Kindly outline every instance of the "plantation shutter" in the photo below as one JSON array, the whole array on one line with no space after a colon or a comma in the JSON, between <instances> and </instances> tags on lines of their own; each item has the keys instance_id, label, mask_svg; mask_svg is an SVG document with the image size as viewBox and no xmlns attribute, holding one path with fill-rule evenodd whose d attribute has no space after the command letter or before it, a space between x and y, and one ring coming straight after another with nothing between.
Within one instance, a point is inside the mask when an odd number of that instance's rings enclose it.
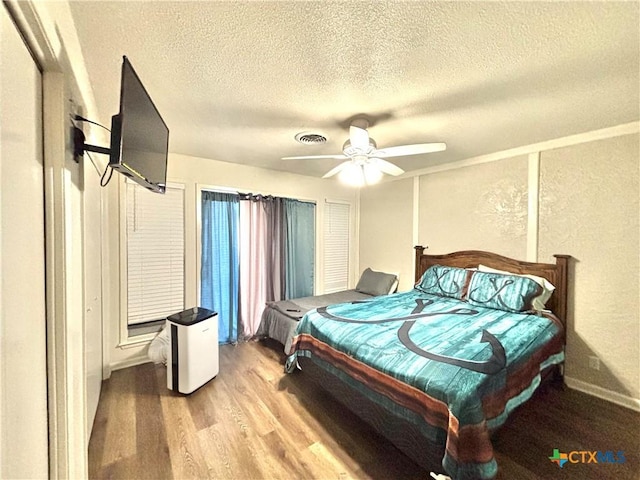
<instances>
[{"instance_id":1,"label":"plantation shutter","mask_svg":"<svg viewBox=\"0 0 640 480\"><path fill-rule=\"evenodd\" d=\"M350 205L345 203L330 202L328 200L325 204L324 223L324 293L330 293L348 289L349 275L349 248L350 240L349 231Z\"/></svg>"},{"instance_id":2,"label":"plantation shutter","mask_svg":"<svg viewBox=\"0 0 640 480\"><path fill-rule=\"evenodd\" d=\"M135 183L126 181L127 225L127 316L129 325L162 319L174 313L184 310L184 189L167 186L165 195L153 193Z\"/></svg>"}]
</instances>

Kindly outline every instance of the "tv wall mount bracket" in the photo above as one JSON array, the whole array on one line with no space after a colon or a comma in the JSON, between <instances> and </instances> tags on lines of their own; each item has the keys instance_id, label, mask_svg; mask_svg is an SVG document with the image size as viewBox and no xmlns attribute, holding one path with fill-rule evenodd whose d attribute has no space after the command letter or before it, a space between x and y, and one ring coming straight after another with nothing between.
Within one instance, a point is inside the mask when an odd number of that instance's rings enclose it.
<instances>
[{"instance_id":1,"label":"tv wall mount bracket","mask_svg":"<svg viewBox=\"0 0 640 480\"><path fill-rule=\"evenodd\" d=\"M112 149L104 147L92 145L85 143L86 138L82 130L74 125L72 134L73 132L74 153L73 157L76 163L79 163L81 157L83 157L85 151L98 153L106 155L110 155Z\"/></svg>"}]
</instances>

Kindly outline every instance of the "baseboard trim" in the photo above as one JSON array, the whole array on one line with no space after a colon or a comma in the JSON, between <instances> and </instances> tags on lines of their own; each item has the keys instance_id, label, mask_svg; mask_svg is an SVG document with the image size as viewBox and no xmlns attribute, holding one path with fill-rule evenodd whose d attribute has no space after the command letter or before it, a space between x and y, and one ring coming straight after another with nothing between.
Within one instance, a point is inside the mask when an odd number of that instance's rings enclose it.
<instances>
[{"instance_id":1,"label":"baseboard trim","mask_svg":"<svg viewBox=\"0 0 640 480\"><path fill-rule=\"evenodd\" d=\"M110 364L110 368L112 372L117 370L135 366L151 362L148 356L145 354L125 359L121 361L115 362Z\"/></svg>"},{"instance_id":2,"label":"baseboard trim","mask_svg":"<svg viewBox=\"0 0 640 480\"><path fill-rule=\"evenodd\" d=\"M564 380L568 387L614 403L621 406L640 412L640 399L638 399L609 390L603 388L565 375Z\"/></svg>"}]
</instances>

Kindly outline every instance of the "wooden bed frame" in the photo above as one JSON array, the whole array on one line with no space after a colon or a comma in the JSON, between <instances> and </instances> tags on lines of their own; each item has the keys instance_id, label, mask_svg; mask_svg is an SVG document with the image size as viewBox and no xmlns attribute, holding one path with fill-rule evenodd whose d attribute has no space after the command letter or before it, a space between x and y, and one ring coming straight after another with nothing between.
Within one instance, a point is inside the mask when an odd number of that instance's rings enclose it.
<instances>
[{"instance_id":1,"label":"wooden bed frame","mask_svg":"<svg viewBox=\"0 0 640 480\"><path fill-rule=\"evenodd\" d=\"M490 252L470 250L438 255L424 254L425 247L421 246L415 246L415 282L419 281L425 271L432 265L440 265L464 268L474 268L481 264L493 268L520 274L530 274L543 277L550 281L555 287L554 293L545 305L554 313L566 328L568 281L568 262L571 257L569 255L555 254L556 264L544 263L535 263L516 260Z\"/></svg>"},{"instance_id":2,"label":"wooden bed frame","mask_svg":"<svg viewBox=\"0 0 640 480\"><path fill-rule=\"evenodd\" d=\"M351 388L340 380L333 374L316 365L312 360L302 356L297 358L305 376L309 377L390 441L405 454L428 471L442 472L441 461L444 455L444 445L428 441L412 423L393 415L361 393ZM546 305L566 327L568 270L569 255L555 255L556 264L523 262L489 252L475 251L463 251L441 255L424 254L424 246L415 246L415 278L417 282L428 267L434 265L453 266L467 268L476 267L481 264L494 268L524 274L531 274L544 277L556 287L554 293ZM549 378L553 375L542 375ZM553 368L554 373L559 369Z\"/></svg>"}]
</instances>

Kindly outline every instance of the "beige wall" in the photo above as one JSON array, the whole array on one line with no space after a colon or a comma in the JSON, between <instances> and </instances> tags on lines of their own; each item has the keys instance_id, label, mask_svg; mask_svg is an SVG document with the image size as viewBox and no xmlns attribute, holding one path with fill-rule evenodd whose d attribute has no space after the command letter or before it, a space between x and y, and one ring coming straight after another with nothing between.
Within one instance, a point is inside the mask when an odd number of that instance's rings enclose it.
<instances>
[{"instance_id":1,"label":"beige wall","mask_svg":"<svg viewBox=\"0 0 640 480\"><path fill-rule=\"evenodd\" d=\"M520 149L524 154L501 159L498 153L490 159L470 159L449 167L421 175L409 194L410 179L402 179L361 193L360 243L361 267L379 256L389 265L398 264L408 270L406 255L413 231L418 243L429 247L429 252L442 253L464 249L488 250L515 258L552 262L554 253L572 254L569 306L569 321L565 380L568 385L640 410L639 228L638 175L640 161L638 128L636 124L611 130L593 132ZM597 356L601 363L599 371L589 368L589 356ZM376 252L375 248L385 249L396 243L399 248ZM414 226L409 227L410 212L414 212ZM394 204L383 202L395 196ZM370 238L374 231L377 235L373 244ZM395 228L379 228L387 223Z\"/></svg>"},{"instance_id":2,"label":"beige wall","mask_svg":"<svg viewBox=\"0 0 640 480\"><path fill-rule=\"evenodd\" d=\"M635 134L542 152L540 176L540 224L539 255L544 259L555 253L567 253L573 256L567 339L567 353L566 376L638 399L640 395L639 238L639 136ZM600 370L589 369L589 356L597 356L600 360Z\"/></svg>"},{"instance_id":3,"label":"beige wall","mask_svg":"<svg viewBox=\"0 0 640 480\"><path fill-rule=\"evenodd\" d=\"M198 189L220 187L247 192L267 194L316 201L316 225L318 242L316 246L316 293L322 293L322 218L326 199L352 203L351 233L352 237L351 258L357 259L358 236L356 219L358 199L358 190L341 185L336 181L303 176L259 168L170 153L168 165L168 181L183 184L185 188L185 306L197 305L198 298L198 258L199 252ZM119 304L120 275L111 275L109 282L111 295L111 310L120 313L109 326L108 362L113 370L146 361L147 340L137 343L126 342L126 329L120 319L124 313ZM109 244L111 272L119 272L120 244L118 194L114 193L109 200ZM357 263L353 262L350 274L350 283L353 287L358 277ZM123 179L116 175L114 181L121 184Z\"/></svg>"},{"instance_id":4,"label":"beige wall","mask_svg":"<svg viewBox=\"0 0 640 480\"><path fill-rule=\"evenodd\" d=\"M527 173L527 156L513 158L420 176L418 241L424 246L429 246L429 253L447 253L453 251L476 249L493 251L510 257L524 259L526 252L528 190Z\"/></svg>"},{"instance_id":5,"label":"beige wall","mask_svg":"<svg viewBox=\"0 0 640 480\"><path fill-rule=\"evenodd\" d=\"M414 284L413 220L413 179L409 178L402 180L384 183L368 188L362 189L360 195L360 234L359 256L360 272L368 267L374 270L399 274L399 291L411 290Z\"/></svg>"}]
</instances>

